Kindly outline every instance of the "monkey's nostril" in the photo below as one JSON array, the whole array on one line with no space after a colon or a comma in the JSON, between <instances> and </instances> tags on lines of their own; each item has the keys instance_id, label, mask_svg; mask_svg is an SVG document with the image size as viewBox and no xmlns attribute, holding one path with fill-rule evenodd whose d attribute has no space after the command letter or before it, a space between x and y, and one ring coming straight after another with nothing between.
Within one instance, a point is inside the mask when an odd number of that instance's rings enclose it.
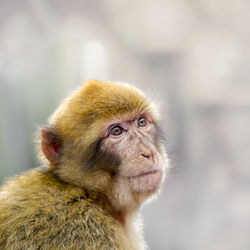
<instances>
[{"instance_id":1,"label":"monkey's nostril","mask_svg":"<svg viewBox=\"0 0 250 250\"><path fill-rule=\"evenodd\" d=\"M149 159L150 157L150 155L146 154L141 154L142 156Z\"/></svg>"}]
</instances>

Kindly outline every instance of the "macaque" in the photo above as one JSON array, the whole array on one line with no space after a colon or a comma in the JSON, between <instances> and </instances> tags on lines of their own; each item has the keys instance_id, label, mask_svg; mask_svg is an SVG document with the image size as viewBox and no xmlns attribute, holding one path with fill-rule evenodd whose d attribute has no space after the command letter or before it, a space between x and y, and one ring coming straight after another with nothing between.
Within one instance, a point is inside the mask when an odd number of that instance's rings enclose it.
<instances>
[{"instance_id":1,"label":"macaque","mask_svg":"<svg viewBox=\"0 0 250 250\"><path fill-rule=\"evenodd\" d=\"M158 115L153 106L139 90L127 84L105 82L90 80L62 102L62 103L49 119L48 124L40 129L38 141L39 156L42 162L42 167L36 168L6 181L0 189L0 249L7 250L42 249L55 250L70 249L74 250L79 249L93 250L98 249L129 249L139 250L147 247L143 238L139 213L140 205L158 193L163 182L168 164L168 159L159 135Z\"/></svg>"}]
</instances>

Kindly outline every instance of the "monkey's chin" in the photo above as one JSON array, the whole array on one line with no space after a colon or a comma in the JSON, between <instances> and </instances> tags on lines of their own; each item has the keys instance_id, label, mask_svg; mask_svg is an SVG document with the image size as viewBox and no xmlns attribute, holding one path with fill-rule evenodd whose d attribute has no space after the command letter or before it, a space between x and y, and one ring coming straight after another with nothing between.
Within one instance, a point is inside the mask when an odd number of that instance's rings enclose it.
<instances>
[{"instance_id":1,"label":"monkey's chin","mask_svg":"<svg viewBox=\"0 0 250 250\"><path fill-rule=\"evenodd\" d=\"M160 188L163 176L163 174L161 170L154 170L149 172L135 176L128 177L129 180L134 191L141 192L148 192L153 193L157 191Z\"/></svg>"}]
</instances>

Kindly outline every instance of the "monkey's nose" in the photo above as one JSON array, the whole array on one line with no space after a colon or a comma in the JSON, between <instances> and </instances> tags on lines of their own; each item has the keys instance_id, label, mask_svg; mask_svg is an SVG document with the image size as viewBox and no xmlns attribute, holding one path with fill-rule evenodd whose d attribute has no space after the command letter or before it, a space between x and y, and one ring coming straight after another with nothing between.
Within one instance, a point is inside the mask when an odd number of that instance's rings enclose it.
<instances>
[{"instance_id":1,"label":"monkey's nose","mask_svg":"<svg viewBox=\"0 0 250 250\"><path fill-rule=\"evenodd\" d=\"M146 154L143 153L140 155L146 158L149 159L151 158L151 155L150 154Z\"/></svg>"}]
</instances>

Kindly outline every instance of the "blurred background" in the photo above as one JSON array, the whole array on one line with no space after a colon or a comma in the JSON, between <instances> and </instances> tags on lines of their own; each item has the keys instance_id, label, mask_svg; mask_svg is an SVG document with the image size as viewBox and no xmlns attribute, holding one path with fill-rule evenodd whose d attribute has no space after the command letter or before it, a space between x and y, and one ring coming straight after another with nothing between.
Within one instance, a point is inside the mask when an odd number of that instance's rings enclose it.
<instances>
[{"instance_id":1,"label":"blurred background","mask_svg":"<svg viewBox=\"0 0 250 250\"><path fill-rule=\"evenodd\" d=\"M145 221L145 236L151 249L161 250L250 250L250 14L250 0L160 0L156 1L128 0L124 1L110 0L103 1L91 0L22 0L0 0L0 184L8 177L38 165L33 147L33 137L37 124L45 123L48 117L59 104L61 99L73 91L85 79L93 78L97 79L129 82L140 88L159 104L164 118L163 124L166 129L166 144L172 168L159 199L143 209Z\"/></svg>"}]
</instances>

